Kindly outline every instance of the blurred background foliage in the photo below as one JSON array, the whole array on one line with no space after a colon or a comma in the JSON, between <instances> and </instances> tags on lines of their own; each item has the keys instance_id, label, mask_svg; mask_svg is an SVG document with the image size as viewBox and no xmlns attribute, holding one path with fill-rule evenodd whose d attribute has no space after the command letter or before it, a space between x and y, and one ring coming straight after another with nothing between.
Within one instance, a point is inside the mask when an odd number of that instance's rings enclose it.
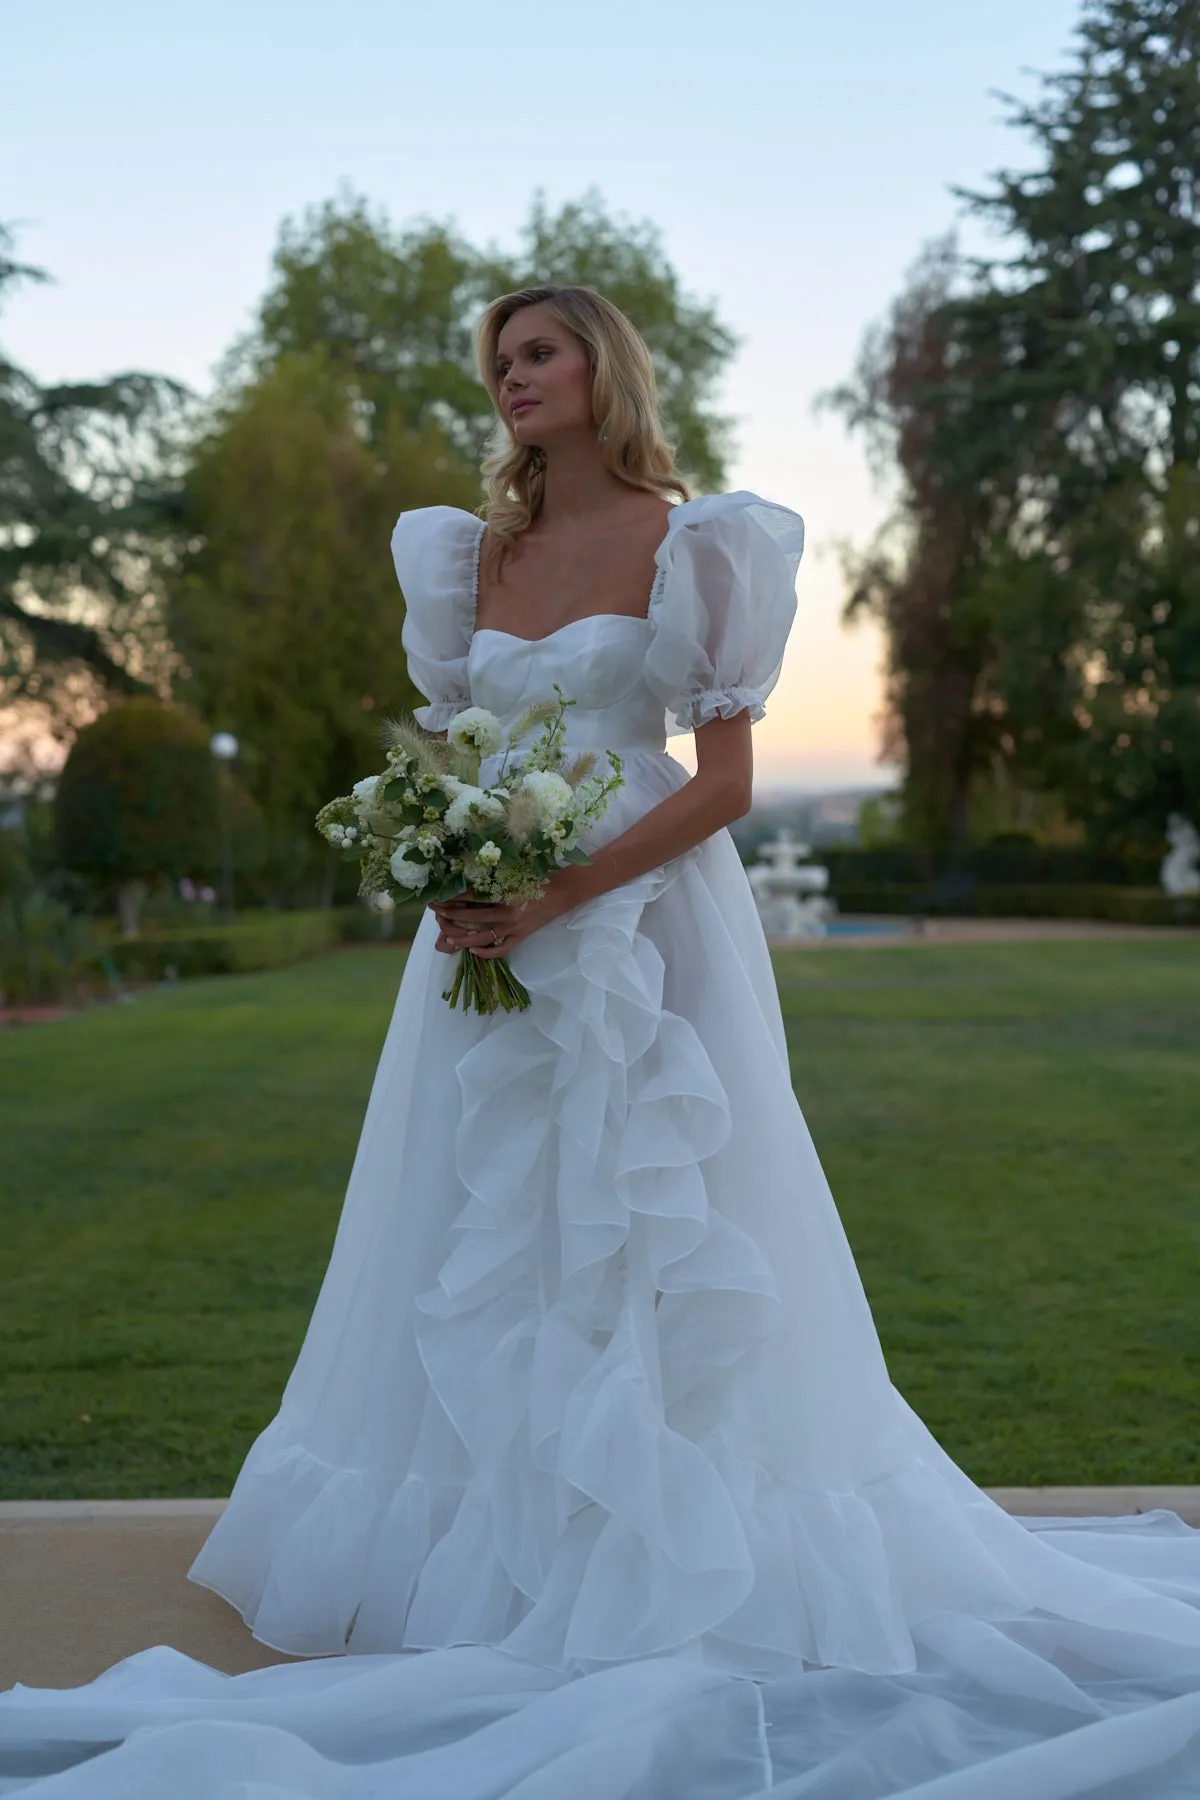
<instances>
[{"instance_id":1,"label":"blurred background foliage","mask_svg":"<svg viewBox=\"0 0 1200 1800\"><path fill-rule=\"evenodd\" d=\"M886 320L869 336L852 377L826 396L897 484L896 514L874 545L848 552L849 614L867 610L883 623L889 650L887 742L906 764L904 834L913 843L959 850L977 833L977 810L998 787L1054 797L1089 841L1161 846L1168 813L1193 812L1200 783L1200 215L1200 12L1175 0L1093 0L1085 6L1072 65L1044 80L1033 105L1009 100L1010 124L1024 137L1033 165L996 174L987 190L959 196L998 235L1003 251L988 260L964 258L951 236L925 250Z\"/></svg>"},{"instance_id":2,"label":"blurred background foliage","mask_svg":"<svg viewBox=\"0 0 1200 1800\"><path fill-rule=\"evenodd\" d=\"M736 345L711 308L686 296L652 225L611 217L595 193L553 212L538 198L515 253L475 247L436 221L400 228L349 191L284 224L255 323L220 365L213 394L204 400L156 377L134 373L88 389L48 390L7 363L0 368L0 707L10 787L26 791L72 737L108 706L132 695L154 695L237 737L240 809L261 854L237 854L242 900L285 907L329 904L353 893L353 872L331 859L311 829L315 809L378 760L380 718L421 699L409 683L399 634L404 610L386 547L398 512L440 502L473 509L479 499L479 460L494 417L472 366L472 323L493 294L544 278L595 283L640 320L660 374L667 425L698 487L722 484L728 425L712 406L712 389ZM41 277L6 254L0 284Z\"/></svg>"},{"instance_id":3,"label":"blurred background foliage","mask_svg":"<svg viewBox=\"0 0 1200 1800\"><path fill-rule=\"evenodd\" d=\"M864 847L903 849L934 873L1015 838L1137 873L1162 853L1168 813L1194 814L1200 783L1200 352L1200 14L1175 0L1085 0L1074 51L1029 104L1008 102L1023 161L960 201L994 233L991 258L966 257L951 234L925 247L888 314L866 337L856 367L823 398L866 443L895 504L875 542L845 548L848 616L867 611L882 623L889 662L883 751L905 768L899 806L876 805L862 820ZM0 355L0 768L11 829L24 831L78 733L114 706L150 700L238 738L221 827L232 834L241 905L307 910L350 901L354 870L331 862L311 827L316 807L376 761L380 718L415 703L399 639L403 613L386 546L397 513L439 501L473 508L491 411L472 367L471 327L488 298L535 280L585 281L610 295L644 330L658 370L668 430L698 492L725 483L731 435L714 397L737 343L713 306L687 294L653 224L611 214L595 191L555 209L536 197L514 248L472 244L449 222L392 220L349 190L283 224L262 301L203 398L145 371L87 384L44 386ZM56 904L102 912L114 881L65 851L70 832L31 884ZM0 304L16 283L41 279L0 236ZM168 909L171 856L145 906ZM187 862L199 880L212 860L199 835Z\"/></svg>"}]
</instances>

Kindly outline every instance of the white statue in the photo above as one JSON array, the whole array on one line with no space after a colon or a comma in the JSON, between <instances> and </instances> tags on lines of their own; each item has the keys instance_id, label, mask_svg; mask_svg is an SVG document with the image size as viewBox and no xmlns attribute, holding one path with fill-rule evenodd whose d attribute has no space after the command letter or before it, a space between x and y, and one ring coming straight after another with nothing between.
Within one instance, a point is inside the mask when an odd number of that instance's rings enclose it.
<instances>
[{"instance_id":1,"label":"white statue","mask_svg":"<svg viewBox=\"0 0 1200 1800\"><path fill-rule=\"evenodd\" d=\"M1173 812L1168 818L1166 835L1171 848L1161 865L1160 879L1164 892L1173 897L1200 894L1200 831L1181 814Z\"/></svg>"},{"instance_id":2,"label":"white statue","mask_svg":"<svg viewBox=\"0 0 1200 1800\"><path fill-rule=\"evenodd\" d=\"M785 827L759 849L760 861L748 868L747 873L765 935L774 940L797 941L826 936L829 919L836 913L836 904L825 894L830 876L826 867L801 861L810 854L810 847Z\"/></svg>"}]
</instances>

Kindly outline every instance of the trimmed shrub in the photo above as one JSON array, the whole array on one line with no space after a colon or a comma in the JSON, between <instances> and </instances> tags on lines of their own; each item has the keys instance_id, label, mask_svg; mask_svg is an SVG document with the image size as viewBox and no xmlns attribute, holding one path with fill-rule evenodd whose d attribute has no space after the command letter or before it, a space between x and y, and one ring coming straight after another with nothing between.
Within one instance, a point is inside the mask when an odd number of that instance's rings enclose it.
<instances>
[{"instance_id":1,"label":"trimmed shrub","mask_svg":"<svg viewBox=\"0 0 1200 1800\"><path fill-rule=\"evenodd\" d=\"M819 847L813 857L831 870L831 884L924 884L958 875L989 886L1012 883L1026 887L1067 885L1152 887L1156 885L1162 856L1139 853L1120 854L1083 848L1043 846L1030 838L1014 832L985 845L972 847L952 859L900 845L865 848L832 845Z\"/></svg>"},{"instance_id":2,"label":"trimmed shrub","mask_svg":"<svg viewBox=\"0 0 1200 1800\"><path fill-rule=\"evenodd\" d=\"M842 913L921 914L954 916L1072 918L1155 926L1200 926L1200 897L1172 898L1159 888L1075 884L965 884L954 892L948 886L940 895L934 884L923 882L866 882L841 879L831 882L831 891Z\"/></svg>"},{"instance_id":3,"label":"trimmed shrub","mask_svg":"<svg viewBox=\"0 0 1200 1800\"><path fill-rule=\"evenodd\" d=\"M0 899L0 1003L12 1006L49 1004L71 997L89 966L93 942L88 926L62 903L38 887Z\"/></svg>"},{"instance_id":4,"label":"trimmed shrub","mask_svg":"<svg viewBox=\"0 0 1200 1800\"><path fill-rule=\"evenodd\" d=\"M362 903L336 909L342 925L341 935L343 942L351 943L388 941L400 943L411 942L426 910L425 902L416 900L398 903L389 917Z\"/></svg>"},{"instance_id":5,"label":"trimmed shrub","mask_svg":"<svg viewBox=\"0 0 1200 1800\"><path fill-rule=\"evenodd\" d=\"M101 968L106 956L124 981L139 982L256 971L285 966L315 956L341 941L341 921L337 913L329 910L308 912L275 912L253 915L230 924L200 926L189 931L168 926L149 930L134 940L116 936L105 943L94 961Z\"/></svg>"},{"instance_id":6,"label":"trimmed shrub","mask_svg":"<svg viewBox=\"0 0 1200 1800\"><path fill-rule=\"evenodd\" d=\"M109 709L78 734L61 774L55 802L55 831L63 866L89 876L117 892L125 930L136 930L138 908L147 886L163 878L197 874L214 867L218 854L219 806L218 776L205 730L186 714L151 699L132 699Z\"/></svg>"}]
</instances>

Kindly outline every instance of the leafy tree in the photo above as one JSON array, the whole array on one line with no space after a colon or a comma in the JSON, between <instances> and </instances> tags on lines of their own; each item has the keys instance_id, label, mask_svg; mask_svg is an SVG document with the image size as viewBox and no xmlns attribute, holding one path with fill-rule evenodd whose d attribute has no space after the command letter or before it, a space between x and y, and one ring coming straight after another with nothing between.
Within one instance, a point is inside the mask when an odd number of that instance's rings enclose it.
<instances>
[{"instance_id":1,"label":"leafy tree","mask_svg":"<svg viewBox=\"0 0 1200 1800\"><path fill-rule=\"evenodd\" d=\"M872 615L882 624L887 650L883 749L905 767L901 812L906 840L928 849L963 848L968 838L971 791L997 751L997 721L987 702L987 677L995 643L984 578L989 540L1002 527L1011 502L1006 483L983 461L991 439L977 430L973 387L979 371L967 353L951 302L958 260L952 238L933 245L915 266L886 323L867 334L853 377L821 398L865 436L876 467L893 469L898 497L894 515L867 551L844 553L850 588L844 616Z\"/></svg>"},{"instance_id":2,"label":"leafy tree","mask_svg":"<svg viewBox=\"0 0 1200 1800\"><path fill-rule=\"evenodd\" d=\"M686 299L652 229L611 220L592 196L553 215L536 204L517 256L473 249L448 226L424 223L398 231L353 195L325 205L284 227L257 325L225 363L218 402L193 457L183 501L187 543L170 586L170 633L182 660L178 688L213 725L233 730L243 747L242 774L261 810L270 848L264 890L276 900L331 898L338 867L312 832L316 808L378 760L380 716L415 703L400 640L403 607L386 546L398 512L438 501L473 508L479 493L478 462L494 417L471 360L472 327L490 296L537 279L593 282L630 310L646 330L660 370L669 416L688 463L704 480L720 481L723 422L708 411L706 396L733 342L709 309Z\"/></svg>"},{"instance_id":3,"label":"leafy tree","mask_svg":"<svg viewBox=\"0 0 1200 1800\"><path fill-rule=\"evenodd\" d=\"M473 473L494 418L472 362L472 326L486 303L498 293L545 281L593 285L630 313L649 343L660 383L665 421L684 465L703 488L723 482L728 425L710 406L715 385L736 345L712 307L685 295L654 226L608 215L596 192L552 212L537 198L514 253L472 247L449 225L426 221L398 230L359 197L346 194L284 225L256 329L237 348L227 367L226 382L242 383L290 354L320 351L347 384L368 437L397 412L411 428L437 424Z\"/></svg>"},{"instance_id":4,"label":"leafy tree","mask_svg":"<svg viewBox=\"0 0 1200 1800\"><path fill-rule=\"evenodd\" d=\"M1193 811L1200 782L1200 588L1192 574L1200 515L1200 14L1191 0L1089 0L1072 68L1044 79L1041 97L1030 106L1011 102L1013 124L1032 138L1038 157L1032 172L999 174L988 192L963 195L1014 246L1011 255L979 265L979 280L959 310L962 331L997 346L990 379L979 387L979 411L1022 437L1020 533L995 560L991 597L1006 626L991 686L1005 713L1018 769L1061 791L1095 837L1158 839L1170 810Z\"/></svg>"},{"instance_id":5,"label":"leafy tree","mask_svg":"<svg viewBox=\"0 0 1200 1800\"><path fill-rule=\"evenodd\" d=\"M1010 100L1012 123L1034 139L1035 167L996 175L988 192L962 196L1006 238L1004 255L970 262L946 254L937 277L901 300L888 330L868 340L855 379L833 397L853 423L888 437L900 476L900 551L886 559L877 546L857 564L851 610L867 605L883 620L890 641L892 738L907 749L906 811L916 836L945 844L964 840L978 784L1057 794L1095 840L1158 839L1169 810L1192 810L1200 778L1200 596L1192 571L1200 518L1196 463L1200 454L1200 14L1189 0L1088 0L1072 67L1044 79L1040 99L1028 106Z\"/></svg>"},{"instance_id":6,"label":"leafy tree","mask_svg":"<svg viewBox=\"0 0 1200 1800\"><path fill-rule=\"evenodd\" d=\"M37 707L47 727L64 735L112 694L146 693L165 685L170 663L155 579L164 525L169 521L174 493L175 448L186 402L185 389L161 377L131 372L102 382L43 385L0 354L0 708ZM13 260L11 234L0 228L0 299L22 279L43 280L45 275Z\"/></svg>"},{"instance_id":7,"label":"leafy tree","mask_svg":"<svg viewBox=\"0 0 1200 1800\"><path fill-rule=\"evenodd\" d=\"M419 702L408 680L400 633L404 610L387 549L397 511L440 501L471 506L475 489L436 423L411 431L397 412L380 422L375 443L366 441L338 373L325 353L292 351L227 405L200 446L188 479L185 514L196 534L172 590L171 625L184 662L178 690L192 694L206 718L239 738L241 776L262 812L269 850L263 878L276 899L292 898L298 887L327 900L332 867L312 826L316 808L376 764L380 756L379 726L384 714Z\"/></svg>"},{"instance_id":8,"label":"leafy tree","mask_svg":"<svg viewBox=\"0 0 1200 1800\"><path fill-rule=\"evenodd\" d=\"M540 195L535 201L511 270L510 287L552 282L592 286L628 313L646 340L654 363L664 419L681 465L703 491L716 491L724 485L730 422L712 410L713 389L737 347L736 337L719 320L714 308L686 295L653 224L609 217L594 189L579 201L566 203L556 212L548 210Z\"/></svg>"},{"instance_id":9,"label":"leafy tree","mask_svg":"<svg viewBox=\"0 0 1200 1800\"><path fill-rule=\"evenodd\" d=\"M62 772L55 799L55 829L63 864L115 890L124 933L136 936L140 908L149 884L162 878L192 875L213 868L217 857L218 795L216 771L207 733L187 714L152 699L137 698L115 705L77 734Z\"/></svg>"}]
</instances>

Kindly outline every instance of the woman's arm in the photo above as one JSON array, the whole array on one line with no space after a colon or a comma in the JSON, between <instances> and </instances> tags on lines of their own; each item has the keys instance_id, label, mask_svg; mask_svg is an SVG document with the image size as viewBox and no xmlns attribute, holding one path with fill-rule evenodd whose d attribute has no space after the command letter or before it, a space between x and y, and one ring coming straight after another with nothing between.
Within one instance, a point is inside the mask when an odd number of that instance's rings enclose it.
<instances>
[{"instance_id":1,"label":"woman's arm","mask_svg":"<svg viewBox=\"0 0 1200 1800\"><path fill-rule=\"evenodd\" d=\"M580 904L621 885L682 854L750 810L752 783L752 733L748 710L729 719L713 719L695 732L697 771L685 786L648 811L621 835L594 851L589 865L571 865L551 872L545 894L537 901L520 906L475 902L430 902L442 928L435 947L448 952L470 947L481 956L502 955L545 923ZM506 940L502 945L492 946L493 930Z\"/></svg>"}]
</instances>

